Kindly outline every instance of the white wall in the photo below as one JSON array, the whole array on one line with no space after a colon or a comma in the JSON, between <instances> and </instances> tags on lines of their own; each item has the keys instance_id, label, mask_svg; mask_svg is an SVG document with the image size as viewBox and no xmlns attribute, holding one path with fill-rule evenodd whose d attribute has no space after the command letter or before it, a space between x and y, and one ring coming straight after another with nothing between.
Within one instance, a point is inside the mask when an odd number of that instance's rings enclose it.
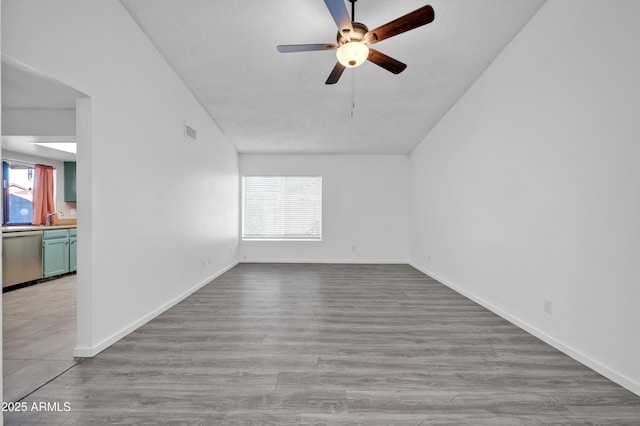
<instances>
[{"instance_id":1,"label":"white wall","mask_svg":"<svg viewBox=\"0 0 640 426\"><path fill-rule=\"evenodd\" d=\"M120 3L115 0L96 1L72 0L3 0L2 49L4 54L87 95L79 100L77 130L78 144L78 257L78 355L92 355L135 328L236 262L238 241L238 158L235 150ZM198 131L198 142L188 141L183 135L184 120Z\"/></svg>"},{"instance_id":2,"label":"white wall","mask_svg":"<svg viewBox=\"0 0 640 426\"><path fill-rule=\"evenodd\" d=\"M76 113L75 109L12 109L3 108L2 112L4 119L2 125L2 135L50 136L75 136Z\"/></svg>"},{"instance_id":3,"label":"white wall","mask_svg":"<svg viewBox=\"0 0 640 426\"><path fill-rule=\"evenodd\" d=\"M640 184L640 122L638 115L640 108L640 53L638 49L640 2L631 0L603 3L591 0L549 0L532 20L412 154L412 225L416 231L411 243L411 259L415 265L503 315L640 395L640 308ZM552 302L553 314L544 313L544 299Z\"/></svg>"},{"instance_id":4,"label":"white wall","mask_svg":"<svg viewBox=\"0 0 640 426\"><path fill-rule=\"evenodd\" d=\"M303 262L342 262L367 263L378 262L385 263L408 262L408 249L409 161L408 156L389 155L240 155L240 168L242 175L295 175L323 177L323 241L296 242L243 241L241 245L241 261Z\"/></svg>"}]
</instances>

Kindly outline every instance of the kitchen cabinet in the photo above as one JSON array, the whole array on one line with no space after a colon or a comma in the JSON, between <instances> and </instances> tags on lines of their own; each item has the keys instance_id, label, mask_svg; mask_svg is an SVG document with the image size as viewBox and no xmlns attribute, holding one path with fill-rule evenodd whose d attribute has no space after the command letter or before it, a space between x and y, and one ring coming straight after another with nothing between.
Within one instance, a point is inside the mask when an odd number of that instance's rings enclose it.
<instances>
[{"instance_id":1,"label":"kitchen cabinet","mask_svg":"<svg viewBox=\"0 0 640 426\"><path fill-rule=\"evenodd\" d=\"M69 229L57 229L55 230L47 230L43 232L42 253L42 265L43 277L46 278L67 273L70 271L70 244Z\"/></svg>"},{"instance_id":2,"label":"kitchen cabinet","mask_svg":"<svg viewBox=\"0 0 640 426\"><path fill-rule=\"evenodd\" d=\"M20 226L2 227L2 279L3 288L41 279L53 277L77 270L77 231L76 227Z\"/></svg>"},{"instance_id":3,"label":"kitchen cabinet","mask_svg":"<svg viewBox=\"0 0 640 426\"><path fill-rule=\"evenodd\" d=\"M76 202L76 162L64 162L64 202Z\"/></svg>"},{"instance_id":4,"label":"kitchen cabinet","mask_svg":"<svg viewBox=\"0 0 640 426\"><path fill-rule=\"evenodd\" d=\"M73 228L69 230L69 271L72 272L77 271L77 229Z\"/></svg>"}]
</instances>

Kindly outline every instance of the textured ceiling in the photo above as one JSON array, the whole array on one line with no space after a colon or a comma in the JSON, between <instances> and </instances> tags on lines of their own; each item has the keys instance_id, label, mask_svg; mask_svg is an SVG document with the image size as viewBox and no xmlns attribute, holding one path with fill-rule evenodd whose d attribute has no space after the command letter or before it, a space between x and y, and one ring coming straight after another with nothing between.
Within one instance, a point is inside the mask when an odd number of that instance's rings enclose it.
<instances>
[{"instance_id":1,"label":"textured ceiling","mask_svg":"<svg viewBox=\"0 0 640 426\"><path fill-rule=\"evenodd\" d=\"M402 74L394 75L369 62L358 68L346 70L337 85L329 86L323 84L336 62L335 51L325 51L281 54L275 49L277 44L335 43L336 26L322 0L268 0L247 2L199 0L120 0L227 136L241 153L381 153L409 154L543 4L545 0L434 0L430 2L435 11L435 21L428 25L380 42L375 48L407 64L408 68ZM374 28L427 4L424 0L359 0L356 5L356 20Z\"/></svg>"}]
</instances>

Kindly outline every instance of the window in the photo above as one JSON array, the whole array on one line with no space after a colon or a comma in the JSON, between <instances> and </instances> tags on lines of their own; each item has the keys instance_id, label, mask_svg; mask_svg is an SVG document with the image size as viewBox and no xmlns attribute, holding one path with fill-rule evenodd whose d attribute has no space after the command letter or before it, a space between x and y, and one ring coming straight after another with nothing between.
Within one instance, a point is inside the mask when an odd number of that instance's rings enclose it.
<instances>
[{"instance_id":1,"label":"window","mask_svg":"<svg viewBox=\"0 0 640 426\"><path fill-rule=\"evenodd\" d=\"M3 161L3 199L4 211L3 224L8 225L23 225L32 223L33 195L33 186L35 173L34 166L22 163Z\"/></svg>"},{"instance_id":2,"label":"window","mask_svg":"<svg viewBox=\"0 0 640 426\"><path fill-rule=\"evenodd\" d=\"M244 176L242 180L242 240L322 240L322 235L321 219L322 215L322 177L288 176Z\"/></svg>"}]
</instances>

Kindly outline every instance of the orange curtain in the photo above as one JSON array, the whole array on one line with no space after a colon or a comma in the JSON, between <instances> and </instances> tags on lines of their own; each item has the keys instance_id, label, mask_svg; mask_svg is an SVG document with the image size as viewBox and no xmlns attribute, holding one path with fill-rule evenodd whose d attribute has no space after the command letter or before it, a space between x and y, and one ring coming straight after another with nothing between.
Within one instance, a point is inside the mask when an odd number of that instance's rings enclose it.
<instances>
[{"instance_id":1,"label":"orange curtain","mask_svg":"<svg viewBox=\"0 0 640 426\"><path fill-rule=\"evenodd\" d=\"M32 225L44 225L46 222L46 215L55 211L54 196L54 188L53 167L44 165L37 164L35 167L35 173L33 193L33 208ZM59 222L57 215L51 216L51 224L58 224Z\"/></svg>"}]
</instances>

